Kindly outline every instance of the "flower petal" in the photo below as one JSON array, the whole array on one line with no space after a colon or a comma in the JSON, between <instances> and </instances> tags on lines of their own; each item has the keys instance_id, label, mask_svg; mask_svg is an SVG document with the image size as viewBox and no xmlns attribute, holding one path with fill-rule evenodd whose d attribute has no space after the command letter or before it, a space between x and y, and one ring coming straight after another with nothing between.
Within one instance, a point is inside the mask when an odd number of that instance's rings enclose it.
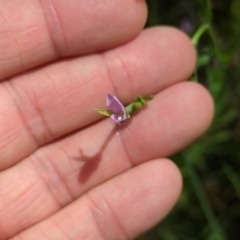
<instances>
[{"instance_id":1,"label":"flower petal","mask_svg":"<svg viewBox=\"0 0 240 240\"><path fill-rule=\"evenodd\" d=\"M121 114L123 115L126 114L126 111L123 105L116 96L114 96L111 94L107 94L106 100L106 104L108 108L108 111L109 109L112 113L116 113Z\"/></svg>"}]
</instances>

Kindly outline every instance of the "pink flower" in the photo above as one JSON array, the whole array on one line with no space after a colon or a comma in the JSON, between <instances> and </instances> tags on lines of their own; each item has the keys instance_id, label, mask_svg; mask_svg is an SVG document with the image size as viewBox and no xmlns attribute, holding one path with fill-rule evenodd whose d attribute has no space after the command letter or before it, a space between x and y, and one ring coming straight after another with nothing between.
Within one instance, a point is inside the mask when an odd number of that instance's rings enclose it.
<instances>
[{"instance_id":1,"label":"pink flower","mask_svg":"<svg viewBox=\"0 0 240 240\"><path fill-rule=\"evenodd\" d=\"M111 113L111 115L110 116L113 121L117 123L122 123L127 119L127 115L126 110L122 103L121 103L117 97L111 94L107 94L106 100L106 104L108 108L108 109Z\"/></svg>"},{"instance_id":2,"label":"pink flower","mask_svg":"<svg viewBox=\"0 0 240 240\"><path fill-rule=\"evenodd\" d=\"M152 95L145 97L138 96L135 101L134 101L125 107L124 106L117 97L111 94L107 94L106 99L106 104L108 108L109 109L94 109L100 114L109 117L116 123L120 124L124 122L131 117L129 116L134 113L143 107L147 102L152 100L154 96Z\"/></svg>"}]
</instances>

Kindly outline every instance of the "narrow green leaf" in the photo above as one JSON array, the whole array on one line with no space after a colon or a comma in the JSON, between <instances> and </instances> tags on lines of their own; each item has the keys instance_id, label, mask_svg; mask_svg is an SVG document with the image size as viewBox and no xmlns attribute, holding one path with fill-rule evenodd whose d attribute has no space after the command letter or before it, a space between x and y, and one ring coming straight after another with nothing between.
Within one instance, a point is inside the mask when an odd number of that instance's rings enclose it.
<instances>
[{"instance_id":1,"label":"narrow green leaf","mask_svg":"<svg viewBox=\"0 0 240 240\"><path fill-rule=\"evenodd\" d=\"M95 109L95 111L96 111L100 114L105 116L109 116L107 117L111 116L111 112L109 110L103 109Z\"/></svg>"}]
</instances>

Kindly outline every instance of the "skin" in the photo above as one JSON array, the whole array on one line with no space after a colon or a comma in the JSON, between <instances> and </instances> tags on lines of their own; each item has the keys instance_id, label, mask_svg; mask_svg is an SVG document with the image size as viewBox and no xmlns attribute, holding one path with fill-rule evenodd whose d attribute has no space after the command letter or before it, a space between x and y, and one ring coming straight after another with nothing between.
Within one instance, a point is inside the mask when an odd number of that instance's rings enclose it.
<instances>
[{"instance_id":1,"label":"skin","mask_svg":"<svg viewBox=\"0 0 240 240\"><path fill-rule=\"evenodd\" d=\"M213 113L213 102L208 92L201 85L186 81L193 71L196 60L196 53L188 37L178 30L170 27L159 27L143 30L147 15L146 3L141 0L90 0L86 1L72 0L9 0L0 2L0 145L0 239L28 240L32 239L53 240L105 239L103 240L133 239L159 222L168 214L178 199L182 185L181 175L177 167L167 157L179 151L196 139L209 127ZM125 124L118 126L108 118L103 118L94 111L95 108L105 108L105 100L107 92L116 95L124 104L128 104L138 95L146 96L155 93L155 98Z\"/></svg>"}]
</instances>

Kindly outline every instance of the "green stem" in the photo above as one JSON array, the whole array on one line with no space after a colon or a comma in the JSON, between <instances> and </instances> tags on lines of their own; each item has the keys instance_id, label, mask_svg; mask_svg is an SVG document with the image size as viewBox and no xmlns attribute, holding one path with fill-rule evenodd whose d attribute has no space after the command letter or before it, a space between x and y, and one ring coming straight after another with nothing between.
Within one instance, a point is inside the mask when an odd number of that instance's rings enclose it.
<instances>
[{"instance_id":1,"label":"green stem","mask_svg":"<svg viewBox=\"0 0 240 240\"><path fill-rule=\"evenodd\" d=\"M192 41L193 44L196 48L201 37L209 28L209 24L205 24L201 26L196 32L193 36L191 41Z\"/></svg>"},{"instance_id":2,"label":"green stem","mask_svg":"<svg viewBox=\"0 0 240 240\"><path fill-rule=\"evenodd\" d=\"M205 17L206 23L201 26L200 27L193 36L191 42L192 40L193 45L197 48L199 41L203 34L207 31L208 31L210 38L211 38L214 49L215 54L221 64L222 63L224 59L223 60L223 56L217 42L216 35L214 29L212 25L212 15L210 3L210 0L205 0ZM197 82L198 80L197 69L195 69L194 74L191 80Z\"/></svg>"},{"instance_id":3,"label":"green stem","mask_svg":"<svg viewBox=\"0 0 240 240\"><path fill-rule=\"evenodd\" d=\"M213 22L212 21L212 17L211 4L211 0L205 0L204 5L205 5L204 8L205 6L205 11L206 21L209 23Z\"/></svg>"},{"instance_id":4,"label":"green stem","mask_svg":"<svg viewBox=\"0 0 240 240\"><path fill-rule=\"evenodd\" d=\"M191 40L193 45L197 48L197 46L202 35L209 29L209 25L207 24L205 24L201 26L196 32L193 36ZM191 77L191 81L196 82L198 82L198 78L197 69L196 67L192 78Z\"/></svg>"},{"instance_id":5,"label":"green stem","mask_svg":"<svg viewBox=\"0 0 240 240\"><path fill-rule=\"evenodd\" d=\"M216 36L215 32L212 26L213 25L210 25L208 30L209 32L210 37L211 37L214 48L215 53L219 61L222 62L223 60L222 54L220 48L219 48L217 43Z\"/></svg>"},{"instance_id":6,"label":"green stem","mask_svg":"<svg viewBox=\"0 0 240 240\"><path fill-rule=\"evenodd\" d=\"M238 174L235 173L230 165L223 165L223 170L233 186L237 195L238 195L239 200L240 198L240 180Z\"/></svg>"},{"instance_id":7,"label":"green stem","mask_svg":"<svg viewBox=\"0 0 240 240\"><path fill-rule=\"evenodd\" d=\"M201 184L201 182L194 168L188 159L185 158L185 162L189 177L190 177L195 193L198 198L202 209L209 223L209 224L213 231L216 235L218 240L226 240L225 234L218 221L211 207L211 205ZM191 155L190 151L187 155L187 156L191 156Z\"/></svg>"},{"instance_id":8,"label":"green stem","mask_svg":"<svg viewBox=\"0 0 240 240\"><path fill-rule=\"evenodd\" d=\"M213 19L211 7L211 1L209 0L205 0L206 18L207 22L209 26L208 30L213 44L215 53L219 61L222 62L223 58L221 52L221 51L218 46L216 38L216 35L213 27L212 20Z\"/></svg>"}]
</instances>

